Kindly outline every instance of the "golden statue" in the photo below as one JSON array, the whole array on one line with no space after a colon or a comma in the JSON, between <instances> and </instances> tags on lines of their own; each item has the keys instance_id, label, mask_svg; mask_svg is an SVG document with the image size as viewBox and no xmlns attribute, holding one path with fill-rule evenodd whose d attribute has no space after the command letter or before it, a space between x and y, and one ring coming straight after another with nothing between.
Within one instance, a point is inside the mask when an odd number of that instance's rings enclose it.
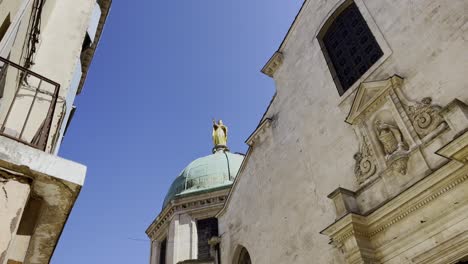
<instances>
[{"instance_id":1,"label":"golden statue","mask_svg":"<svg viewBox=\"0 0 468 264\"><path fill-rule=\"evenodd\" d=\"M226 146L227 144L227 136L228 128L223 124L222 120L219 120L218 124L213 118L213 133L212 131L213 142L215 146Z\"/></svg>"}]
</instances>

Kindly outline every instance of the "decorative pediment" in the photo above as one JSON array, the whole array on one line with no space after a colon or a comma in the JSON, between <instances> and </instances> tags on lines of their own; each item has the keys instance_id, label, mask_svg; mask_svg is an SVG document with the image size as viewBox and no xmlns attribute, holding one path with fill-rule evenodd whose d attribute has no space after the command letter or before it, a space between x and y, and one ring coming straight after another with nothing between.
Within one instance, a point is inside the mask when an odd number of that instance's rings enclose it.
<instances>
[{"instance_id":1,"label":"decorative pediment","mask_svg":"<svg viewBox=\"0 0 468 264\"><path fill-rule=\"evenodd\" d=\"M359 141L358 152L354 155L355 163L354 172L358 182L362 186L373 181L383 175L407 175L410 158L424 160L421 149L448 128L442 114L450 112L461 112L455 110L463 108L463 103L451 103L453 111L442 111L442 107L432 103L431 97L424 97L416 101L407 99L402 89L403 81L401 77L395 75L385 80L362 83L359 87L345 122L351 124L356 133ZM429 170L426 162L412 162L416 164L426 164L419 168L412 166L414 172ZM463 123L462 120L452 123Z\"/></svg>"},{"instance_id":2,"label":"decorative pediment","mask_svg":"<svg viewBox=\"0 0 468 264\"><path fill-rule=\"evenodd\" d=\"M361 118L373 109L382 103L391 88L392 89L399 88L404 80L400 77L395 75L385 80L381 81L367 82L362 83L359 87L353 103L349 114L346 120L347 123L354 124Z\"/></svg>"}]
</instances>

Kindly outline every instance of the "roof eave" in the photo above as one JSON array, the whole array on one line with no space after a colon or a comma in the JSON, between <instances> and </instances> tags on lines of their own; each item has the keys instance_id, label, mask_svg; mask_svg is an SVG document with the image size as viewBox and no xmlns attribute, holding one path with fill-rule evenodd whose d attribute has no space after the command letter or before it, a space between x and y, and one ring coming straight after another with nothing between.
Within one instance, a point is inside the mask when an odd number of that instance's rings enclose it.
<instances>
[{"instance_id":1,"label":"roof eave","mask_svg":"<svg viewBox=\"0 0 468 264\"><path fill-rule=\"evenodd\" d=\"M300 17L305 9L306 3L308 3L308 0L304 0L304 1L299 11L294 20L289 28L278 49L277 50L268 61L264 66L261 71L263 73L268 76L273 78L273 76L277 69L281 66L283 59L283 50L286 44L295 28L298 23Z\"/></svg>"},{"instance_id":2,"label":"roof eave","mask_svg":"<svg viewBox=\"0 0 468 264\"><path fill-rule=\"evenodd\" d=\"M101 9L101 15L97 29L96 33L95 40L91 46L90 51L83 59L82 64L82 76L77 90L77 94L80 94L82 90L87 77L87 74L93 58L101 38L107 18L109 14L110 8L112 4L112 0L97 0L98 3Z\"/></svg>"}]
</instances>

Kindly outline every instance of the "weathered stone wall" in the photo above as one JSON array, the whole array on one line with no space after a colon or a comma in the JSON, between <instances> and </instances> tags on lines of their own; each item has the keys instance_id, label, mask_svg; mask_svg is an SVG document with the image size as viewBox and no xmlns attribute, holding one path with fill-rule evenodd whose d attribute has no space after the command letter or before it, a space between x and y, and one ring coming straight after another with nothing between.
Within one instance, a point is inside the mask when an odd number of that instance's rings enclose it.
<instances>
[{"instance_id":1,"label":"weathered stone wall","mask_svg":"<svg viewBox=\"0 0 468 264\"><path fill-rule=\"evenodd\" d=\"M0 176L0 247L0 264L3 264L7 262L7 257L20 222L23 212L25 206L29 196L30 188L28 184L19 182L15 180L4 178Z\"/></svg>"},{"instance_id":2,"label":"weathered stone wall","mask_svg":"<svg viewBox=\"0 0 468 264\"><path fill-rule=\"evenodd\" d=\"M335 220L335 209L327 195L340 186L354 191L359 187L354 175L354 155L360 147L352 127L344 122L349 112L357 87L353 86L343 96L339 96L316 36L321 26L331 13L342 1L310 1L306 2L302 13L281 50L284 56L284 62L274 75L278 93L265 117L273 117L272 126L266 133L264 140L257 142L251 150L232 192L225 213L220 216L222 263L231 263L238 245L246 246L254 264L289 263L345 263L344 256L330 245L327 237L318 233ZM461 0L448 1L436 0L419 1L355 0L358 6L385 53L383 59L361 81L383 80L395 74L404 78L402 90L409 100L419 101L422 97L432 97L434 104L444 106L455 99L468 102L466 74L468 67L466 41L468 26L465 13L468 8L468 2ZM433 154L429 154L428 159L442 159Z\"/></svg>"}]
</instances>

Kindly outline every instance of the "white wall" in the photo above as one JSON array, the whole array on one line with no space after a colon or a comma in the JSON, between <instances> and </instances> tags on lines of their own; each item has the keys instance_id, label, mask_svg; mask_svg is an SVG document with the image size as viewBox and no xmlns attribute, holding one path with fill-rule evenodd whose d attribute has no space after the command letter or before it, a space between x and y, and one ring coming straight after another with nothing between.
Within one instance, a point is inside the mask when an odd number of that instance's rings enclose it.
<instances>
[{"instance_id":1,"label":"white wall","mask_svg":"<svg viewBox=\"0 0 468 264\"><path fill-rule=\"evenodd\" d=\"M185 213L175 215L170 224L169 229L167 241L166 260L166 264L175 264L181 261L197 258L197 247L198 239L197 234L196 221L189 215Z\"/></svg>"}]
</instances>

